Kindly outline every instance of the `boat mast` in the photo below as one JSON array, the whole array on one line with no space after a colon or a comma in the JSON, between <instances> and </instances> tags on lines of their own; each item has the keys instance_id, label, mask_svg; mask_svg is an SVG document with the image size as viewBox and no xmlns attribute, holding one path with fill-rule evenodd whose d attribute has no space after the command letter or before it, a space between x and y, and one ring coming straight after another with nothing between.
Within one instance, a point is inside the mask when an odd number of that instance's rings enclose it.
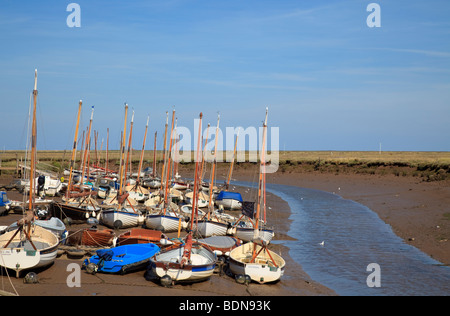
<instances>
[{"instance_id":1,"label":"boat mast","mask_svg":"<svg viewBox=\"0 0 450 316\"><path fill-rule=\"evenodd\" d=\"M37 93L38 95L37 86L37 69L35 69L35 77L33 95L33 112L32 125L31 146L30 169L30 184L29 203L27 212L25 217L17 221L19 227L9 240L4 246L3 248L7 248L12 241L19 232L24 231L26 239L28 240L35 251L37 251L36 247L31 239L30 230L31 232L31 224L34 219L34 193L36 165L36 160L37 156L36 151L36 130L37 132L36 123L36 115ZM27 226L26 230L24 230L26 224Z\"/></svg>"},{"instance_id":2,"label":"boat mast","mask_svg":"<svg viewBox=\"0 0 450 316\"><path fill-rule=\"evenodd\" d=\"M108 158L109 144L109 128L107 128L107 137L106 150L106 154L105 171L105 176L107 175L108 169L108 164L109 156Z\"/></svg>"},{"instance_id":3,"label":"boat mast","mask_svg":"<svg viewBox=\"0 0 450 316\"><path fill-rule=\"evenodd\" d=\"M149 116L148 115L146 125L144 137L141 154L139 166L138 171L138 175L136 183L136 187L140 182L140 176L143 160L144 153L145 149L146 138L147 134L149 120Z\"/></svg>"},{"instance_id":4,"label":"boat mast","mask_svg":"<svg viewBox=\"0 0 450 316\"><path fill-rule=\"evenodd\" d=\"M198 134L197 149L196 160L194 178L193 198L192 207L192 212L190 226L190 233L192 233L194 219L196 216L196 210L198 203L197 204L198 199L197 195L198 187L197 181L198 175L198 171L199 155L201 144L202 144L201 139L201 134L202 118L203 114L201 112L200 114L199 127Z\"/></svg>"},{"instance_id":5,"label":"boat mast","mask_svg":"<svg viewBox=\"0 0 450 316\"><path fill-rule=\"evenodd\" d=\"M92 106L90 121L87 134L86 137L86 142L84 156L83 166L82 171L81 184L81 188L83 187L85 170L85 166L87 159L87 157L86 157L89 150L90 142L90 136L93 118L94 110L94 106ZM88 169L89 167L89 162L88 164Z\"/></svg>"},{"instance_id":6,"label":"boat mast","mask_svg":"<svg viewBox=\"0 0 450 316\"><path fill-rule=\"evenodd\" d=\"M163 163L161 177L161 189L163 184L164 186L165 184L165 174L166 156L167 137L168 122L169 116L168 111L166 111L166 117L165 130L164 139L163 158Z\"/></svg>"},{"instance_id":7,"label":"boat mast","mask_svg":"<svg viewBox=\"0 0 450 316\"><path fill-rule=\"evenodd\" d=\"M177 118L175 119L174 136L175 142L174 146L175 148L173 162L174 167L173 170L172 175L172 179L177 179L178 171L178 155L177 157L178 151L178 143L177 124Z\"/></svg>"},{"instance_id":8,"label":"boat mast","mask_svg":"<svg viewBox=\"0 0 450 316\"><path fill-rule=\"evenodd\" d=\"M124 128L122 136L121 152L120 171L120 178L119 193L119 197L122 193L123 175L123 165L125 150L126 134L127 116L128 108L128 104L125 103L125 111L124 124Z\"/></svg>"},{"instance_id":9,"label":"boat mast","mask_svg":"<svg viewBox=\"0 0 450 316\"><path fill-rule=\"evenodd\" d=\"M157 131L155 131L154 142L153 160L152 175L152 177L156 178L156 155L157 135Z\"/></svg>"},{"instance_id":10,"label":"boat mast","mask_svg":"<svg viewBox=\"0 0 450 316\"><path fill-rule=\"evenodd\" d=\"M215 171L217 160L217 154L219 127L220 115L218 115L218 119L216 128L215 139L214 155L214 159L211 174L211 178L209 186L209 197L208 216L208 221L210 218L210 214L213 210L213 205L212 201L213 189L214 181Z\"/></svg>"},{"instance_id":11,"label":"boat mast","mask_svg":"<svg viewBox=\"0 0 450 316\"><path fill-rule=\"evenodd\" d=\"M262 198L261 192L263 188L262 183L262 179L264 170L265 158L265 150L266 132L267 120L268 112L268 108L266 108L266 114L265 119L263 125L263 134L262 145L260 161L259 180L258 197L257 204L256 219L255 230L258 230L261 207L261 196Z\"/></svg>"},{"instance_id":12,"label":"boat mast","mask_svg":"<svg viewBox=\"0 0 450 316\"><path fill-rule=\"evenodd\" d=\"M207 128L206 136L203 149L202 150L202 159L200 173L200 186L202 185L203 181L203 177L204 173L203 172L204 168L204 164L206 153L206 146L208 139L209 135L209 131L210 125L209 122Z\"/></svg>"},{"instance_id":13,"label":"boat mast","mask_svg":"<svg viewBox=\"0 0 450 316\"><path fill-rule=\"evenodd\" d=\"M130 155L130 151L132 139L132 134L134 119L134 111L133 109L132 116L130 126L130 130L128 144L127 156L125 165L124 180L124 181L126 185L127 173L128 166ZM130 171L130 179L131 177L131 169Z\"/></svg>"},{"instance_id":14,"label":"boat mast","mask_svg":"<svg viewBox=\"0 0 450 316\"><path fill-rule=\"evenodd\" d=\"M71 160L70 167L69 180L67 189L66 194L66 204L67 204L72 186L72 181L73 171L77 146L78 135L80 118L81 114L82 104L82 100L80 100L79 103L77 119L77 123L75 133L73 145L72 155Z\"/></svg>"},{"instance_id":15,"label":"boat mast","mask_svg":"<svg viewBox=\"0 0 450 316\"><path fill-rule=\"evenodd\" d=\"M170 173L170 164L172 148L172 141L174 124L175 114L175 110L173 110L172 121L170 139L170 143L168 151L168 158L167 171L165 187L164 200L164 215L165 215L167 210L168 194L169 179Z\"/></svg>"},{"instance_id":16,"label":"boat mast","mask_svg":"<svg viewBox=\"0 0 450 316\"><path fill-rule=\"evenodd\" d=\"M232 159L229 171L225 188L228 190L231 179L233 168L235 158L237 147L237 145L239 134L240 129L238 129L238 134L237 132L235 143Z\"/></svg>"},{"instance_id":17,"label":"boat mast","mask_svg":"<svg viewBox=\"0 0 450 316\"><path fill-rule=\"evenodd\" d=\"M38 93L37 88L37 69L35 69L35 77L33 95L33 108L32 125L31 148L31 152L30 175L30 185L29 204L27 213L28 225L29 226L33 217L34 202L35 198L34 196L35 186L36 161L36 145L37 147L36 140L36 131L37 133L36 124L36 115L37 97ZM29 215L31 215L31 218L28 218Z\"/></svg>"}]
</instances>

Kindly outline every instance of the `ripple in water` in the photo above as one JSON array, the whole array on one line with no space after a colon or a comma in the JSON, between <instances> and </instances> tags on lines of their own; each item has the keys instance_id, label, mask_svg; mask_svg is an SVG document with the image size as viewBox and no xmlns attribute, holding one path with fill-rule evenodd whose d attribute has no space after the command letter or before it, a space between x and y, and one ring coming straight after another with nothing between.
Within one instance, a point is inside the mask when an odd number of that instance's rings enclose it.
<instances>
[{"instance_id":1,"label":"ripple in water","mask_svg":"<svg viewBox=\"0 0 450 316\"><path fill-rule=\"evenodd\" d=\"M297 240L282 242L290 248L290 256L303 267L304 271L314 280L332 289L339 295L450 295L450 267L440 266L439 262L433 259L416 248L407 244L392 231L391 227L382 221L375 212L360 204L326 192L283 185L267 184L267 191L277 195L287 202L291 209L291 225L288 234ZM376 263L380 266L381 287L369 287L366 281L372 270L366 271L370 263ZM247 182L236 182L237 185L254 186ZM324 242L323 246L319 243Z\"/></svg>"}]
</instances>

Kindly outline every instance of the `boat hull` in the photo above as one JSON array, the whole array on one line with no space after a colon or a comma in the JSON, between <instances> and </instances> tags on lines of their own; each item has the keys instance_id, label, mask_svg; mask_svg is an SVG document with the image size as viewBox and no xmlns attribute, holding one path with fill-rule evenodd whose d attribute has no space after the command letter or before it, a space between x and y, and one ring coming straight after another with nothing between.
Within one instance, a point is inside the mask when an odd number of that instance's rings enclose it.
<instances>
[{"instance_id":1,"label":"boat hull","mask_svg":"<svg viewBox=\"0 0 450 316\"><path fill-rule=\"evenodd\" d=\"M38 226L36 226L32 229L31 238L37 249L36 251L28 241L24 242L20 241L20 234L16 235L7 248L4 247L12 237L16 231L10 231L0 236L0 266L16 271L16 276L19 277L21 271L38 268L45 267L53 263L56 258L59 241L58 237L48 230Z\"/></svg>"},{"instance_id":2,"label":"boat hull","mask_svg":"<svg viewBox=\"0 0 450 316\"><path fill-rule=\"evenodd\" d=\"M73 206L69 204L60 203L56 202L52 202L50 205L50 210L52 215L62 220L69 217L72 221L79 222L84 222L90 217L96 217L96 214L100 211L100 207L95 209L92 207L86 208Z\"/></svg>"},{"instance_id":3,"label":"boat hull","mask_svg":"<svg viewBox=\"0 0 450 316\"><path fill-rule=\"evenodd\" d=\"M141 269L147 266L151 257L161 249L155 244L148 243L146 244L137 244L120 246L106 250L101 250L97 251L97 254L84 261L84 266L93 263L97 265L98 271L106 273L124 273ZM102 255L108 252L112 255L108 260Z\"/></svg>"},{"instance_id":4,"label":"boat hull","mask_svg":"<svg viewBox=\"0 0 450 316\"><path fill-rule=\"evenodd\" d=\"M187 224L184 219L177 216L173 216L160 214L148 214L145 219L145 223L146 227L152 229L159 230L166 233L170 232L174 232L178 231L179 227L182 228L186 228Z\"/></svg>"},{"instance_id":5,"label":"boat hull","mask_svg":"<svg viewBox=\"0 0 450 316\"><path fill-rule=\"evenodd\" d=\"M221 206L225 209L232 210L238 210L242 209L242 202L234 199L223 199L221 200L217 200L215 201L216 205Z\"/></svg>"},{"instance_id":6,"label":"boat hull","mask_svg":"<svg viewBox=\"0 0 450 316\"><path fill-rule=\"evenodd\" d=\"M229 267L231 272L236 275L247 275L254 281L261 284L279 281L284 274L285 262L281 256L266 248L261 250L262 247L253 243L247 243L238 247L237 247L230 252L229 261ZM252 261L254 247L256 247L256 253L259 253L253 262Z\"/></svg>"},{"instance_id":7,"label":"boat hull","mask_svg":"<svg viewBox=\"0 0 450 316\"><path fill-rule=\"evenodd\" d=\"M184 247L181 247L157 254L150 259L150 263L148 269L152 271L157 277L161 278L167 275L175 282L179 283L182 282L198 282L206 280L211 277L214 272L215 265L217 260L215 254L203 247L193 247L191 254L190 264L186 264L182 267L180 263L183 255Z\"/></svg>"},{"instance_id":8,"label":"boat hull","mask_svg":"<svg viewBox=\"0 0 450 316\"><path fill-rule=\"evenodd\" d=\"M199 233L200 235L204 237L217 236L225 236L229 227L229 223L223 223L215 221L209 220L198 220L200 221L196 222L196 227L195 231Z\"/></svg>"},{"instance_id":9,"label":"boat hull","mask_svg":"<svg viewBox=\"0 0 450 316\"><path fill-rule=\"evenodd\" d=\"M255 228L243 227L238 227L240 226L236 227L233 236L245 242L247 242L255 240L255 239L264 241L266 243L270 243L274 236L274 231L270 229L262 229L255 232Z\"/></svg>"},{"instance_id":10,"label":"boat hull","mask_svg":"<svg viewBox=\"0 0 450 316\"><path fill-rule=\"evenodd\" d=\"M129 228L138 226L144 223L144 216L140 212L136 212L125 209L118 210L116 209L105 209L100 214L100 219L103 224L108 227L113 228Z\"/></svg>"}]
</instances>

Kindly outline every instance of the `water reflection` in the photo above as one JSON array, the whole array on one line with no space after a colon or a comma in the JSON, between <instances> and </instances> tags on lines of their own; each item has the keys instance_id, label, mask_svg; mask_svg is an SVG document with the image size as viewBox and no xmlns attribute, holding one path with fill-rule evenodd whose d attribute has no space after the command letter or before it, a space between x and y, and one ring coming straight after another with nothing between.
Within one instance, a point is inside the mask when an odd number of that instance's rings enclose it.
<instances>
[{"instance_id":1,"label":"water reflection","mask_svg":"<svg viewBox=\"0 0 450 316\"><path fill-rule=\"evenodd\" d=\"M340 295L450 295L450 267L439 266L439 262L433 259L416 248L407 244L392 231L391 227L382 221L375 212L360 204L326 192L283 185L267 184L267 191L277 195L289 203L292 214L290 218L292 221L289 234L295 241L285 240L284 244L290 248L290 256L301 265L306 273L313 279L332 289ZM367 267L371 262L380 265L381 287L368 287L366 281L372 270L367 271ZM247 182L236 182L236 185L255 186Z\"/></svg>"}]
</instances>

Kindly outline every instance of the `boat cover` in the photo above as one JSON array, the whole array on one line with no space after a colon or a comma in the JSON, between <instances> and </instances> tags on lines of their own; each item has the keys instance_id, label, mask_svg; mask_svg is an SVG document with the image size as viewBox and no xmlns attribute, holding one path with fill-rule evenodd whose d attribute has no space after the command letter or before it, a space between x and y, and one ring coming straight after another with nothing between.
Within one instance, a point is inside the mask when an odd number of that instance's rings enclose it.
<instances>
[{"instance_id":1,"label":"boat cover","mask_svg":"<svg viewBox=\"0 0 450 316\"><path fill-rule=\"evenodd\" d=\"M237 192L221 191L217 197L216 200L231 199L236 200L240 202L243 202L241 194Z\"/></svg>"}]
</instances>

